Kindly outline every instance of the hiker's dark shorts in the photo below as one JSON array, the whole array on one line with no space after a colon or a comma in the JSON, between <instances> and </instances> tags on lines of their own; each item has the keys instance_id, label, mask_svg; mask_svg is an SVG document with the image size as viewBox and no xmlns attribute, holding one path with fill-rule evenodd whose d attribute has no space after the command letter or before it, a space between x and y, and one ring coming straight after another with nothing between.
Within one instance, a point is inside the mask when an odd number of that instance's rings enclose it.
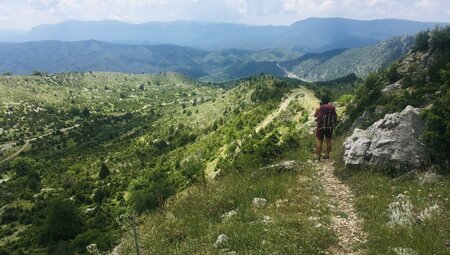
<instances>
[{"instance_id":1,"label":"hiker's dark shorts","mask_svg":"<svg viewBox=\"0 0 450 255\"><path fill-rule=\"evenodd\" d=\"M316 131L316 135L317 139L322 140L323 140L325 136L325 138L330 139L332 138L333 130L332 128L317 128Z\"/></svg>"}]
</instances>

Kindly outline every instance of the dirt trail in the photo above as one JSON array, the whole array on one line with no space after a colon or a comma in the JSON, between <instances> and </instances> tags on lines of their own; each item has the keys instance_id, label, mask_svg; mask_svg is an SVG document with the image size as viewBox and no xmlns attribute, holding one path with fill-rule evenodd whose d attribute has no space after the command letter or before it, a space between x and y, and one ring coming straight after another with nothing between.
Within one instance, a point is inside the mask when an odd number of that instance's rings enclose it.
<instances>
[{"instance_id":1,"label":"dirt trail","mask_svg":"<svg viewBox=\"0 0 450 255\"><path fill-rule=\"evenodd\" d=\"M29 147L30 141L31 140L26 140L25 143L19 150L8 157L1 161L0 160L0 164L7 161L12 159L19 155L22 152Z\"/></svg>"},{"instance_id":2,"label":"dirt trail","mask_svg":"<svg viewBox=\"0 0 450 255\"><path fill-rule=\"evenodd\" d=\"M30 142L49 136L54 134L54 132L49 132L49 133L36 137L25 140L25 144L16 152L4 159L0 161L0 164L7 161L12 159L16 157L22 152L30 146ZM61 129L58 131L63 132L67 131L80 127L80 124L76 124L73 126ZM11 143L0 145L0 147L11 145L16 145L17 143L18 142L13 142Z\"/></svg>"},{"instance_id":3,"label":"dirt trail","mask_svg":"<svg viewBox=\"0 0 450 255\"><path fill-rule=\"evenodd\" d=\"M297 96L302 97L301 101L304 108L309 111L312 111L316 105L317 99L312 92L303 87L299 87L301 88L294 89L275 111L268 115L260 124L256 126L255 130L257 133L271 123L276 117L280 115L280 113L286 110L289 105Z\"/></svg>"},{"instance_id":4,"label":"dirt trail","mask_svg":"<svg viewBox=\"0 0 450 255\"><path fill-rule=\"evenodd\" d=\"M333 173L334 169L332 161L328 160L329 161L315 163L314 166L318 175L322 181L325 191L330 198L329 206L333 214L331 225L332 230L336 233L339 242L338 246L334 247L329 251L333 254L357 255L365 253L357 247L359 244L365 243L367 235L362 229L363 220L358 216L354 207L354 197L349 187L338 179Z\"/></svg>"}]
</instances>

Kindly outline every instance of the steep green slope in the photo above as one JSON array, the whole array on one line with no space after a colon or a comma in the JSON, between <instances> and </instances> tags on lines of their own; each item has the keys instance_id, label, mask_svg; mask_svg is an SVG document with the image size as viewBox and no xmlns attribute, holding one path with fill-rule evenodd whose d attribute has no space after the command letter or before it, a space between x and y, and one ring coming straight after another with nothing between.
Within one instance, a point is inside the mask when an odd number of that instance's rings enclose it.
<instances>
[{"instance_id":1,"label":"steep green slope","mask_svg":"<svg viewBox=\"0 0 450 255\"><path fill-rule=\"evenodd\" d=\"M180 75L169 73L154 75L130 75L114 73L71 73L25 77L9 76L1 78L2 94L2 128L2 159L8 160L0 162L1 182L1 202L0 219L4 227L0 233L3 251L39 254L70 254L75 252L85 254L87 245L95 242L100 250L110 250L118 240L120 229L115 219L128 211L140 213L146 210L153 210L163 204L165 199L201 180L201 173L206 163L217 157L223 144L230 144L226 151L232 151L249 131L245 126L255 126L276 106L281 97L295 85L264 76L243 80L230 90L209 87ZM73 215L62 228L58 228L67 213ZM18 148L23 149L18 157L8 159Z\"/></svg>"}]
</instances>

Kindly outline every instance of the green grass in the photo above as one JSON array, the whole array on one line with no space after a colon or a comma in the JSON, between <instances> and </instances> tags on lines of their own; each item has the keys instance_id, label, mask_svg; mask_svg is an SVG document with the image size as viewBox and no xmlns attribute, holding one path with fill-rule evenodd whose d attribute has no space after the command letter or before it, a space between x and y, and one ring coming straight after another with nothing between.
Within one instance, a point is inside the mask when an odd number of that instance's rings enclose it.
<instances>
[{"instance_id":1,"label":"green grass","mask_svg":"<svg viewBox=\"0 0 450 255\"><path fill-rule=\"evenodd\" d=\"M337 242L333 232L326 227L329 223L329 212L322 205L318 205L317 198L322 202L326 199L318 181L313 176L312 169L305 162L294 171L281 173L258 169L246 169L240 173L229 173L216 182L208 184L206 189L199 186L190 190L187 196L169 201L164 208L156 212L145 215L139 230L143 254L220 254L222 248L241 254L324 254L329 247ZM267 206L259 209L252 207L252 200L256 197L266 198L268 202ZM229 240L223 247L217 248L213 245L220 233L228 236ZM125 254L132 253L134 248L129 235L123 245ZM286 159L299 159L300 153L287 152L282 155ZM223 220L221 216L235 209L238 213L227 220ZM321 227L316 227L316 222L307 218L321 216ZM262 222L265 216L269 216L272 222L266 223ZM299 181L306 178L311 181L303 182Z\"/></svg>"},{"instance_id":2,"label":"green grass","mask_svg":"<svg viewBox=\"0 0 450 255\"><path fill-rule=\"evenodd\" d=\"M367 254L395 254L394 249L399 247L412 249L419 254L448 254L450 248L446 244L450 238L450 201L450 177L446 176L434 183L421 184L415 175L408 177L396 177L383 173L382 169L373 169L367 168L349 169L344 166L342 160L342 149L338 148L334 155L336 159L336 174L351 187L355 195L355 206L359 214L365 221L363 229L368 233L368 240L365 246ZM416 216L426 208L438 204L442 211L430 220L422 222L417 220L411 227L394 226L389 225L388 208L398 194L406 194L414 207L412 215ZM339 138L336 144L342 144L342 138Z\"/></svg>"}]
</instances>

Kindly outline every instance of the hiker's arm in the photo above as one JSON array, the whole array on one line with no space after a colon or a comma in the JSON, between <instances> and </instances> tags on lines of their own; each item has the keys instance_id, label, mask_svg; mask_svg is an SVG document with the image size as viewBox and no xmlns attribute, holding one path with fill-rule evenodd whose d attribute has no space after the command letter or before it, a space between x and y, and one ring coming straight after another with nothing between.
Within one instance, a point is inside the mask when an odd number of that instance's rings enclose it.
<instances>
[{"instance_id":1,"label":"hiker's arm","mask_svg":"<svg viewBox=\"0 0 450 255\"><path fill-rule=\"evenodd\" d=\"M320 109L321 108L317 108L314 114L314 117L317 117L319 113Z\"/></svg>"}]
</instances>

